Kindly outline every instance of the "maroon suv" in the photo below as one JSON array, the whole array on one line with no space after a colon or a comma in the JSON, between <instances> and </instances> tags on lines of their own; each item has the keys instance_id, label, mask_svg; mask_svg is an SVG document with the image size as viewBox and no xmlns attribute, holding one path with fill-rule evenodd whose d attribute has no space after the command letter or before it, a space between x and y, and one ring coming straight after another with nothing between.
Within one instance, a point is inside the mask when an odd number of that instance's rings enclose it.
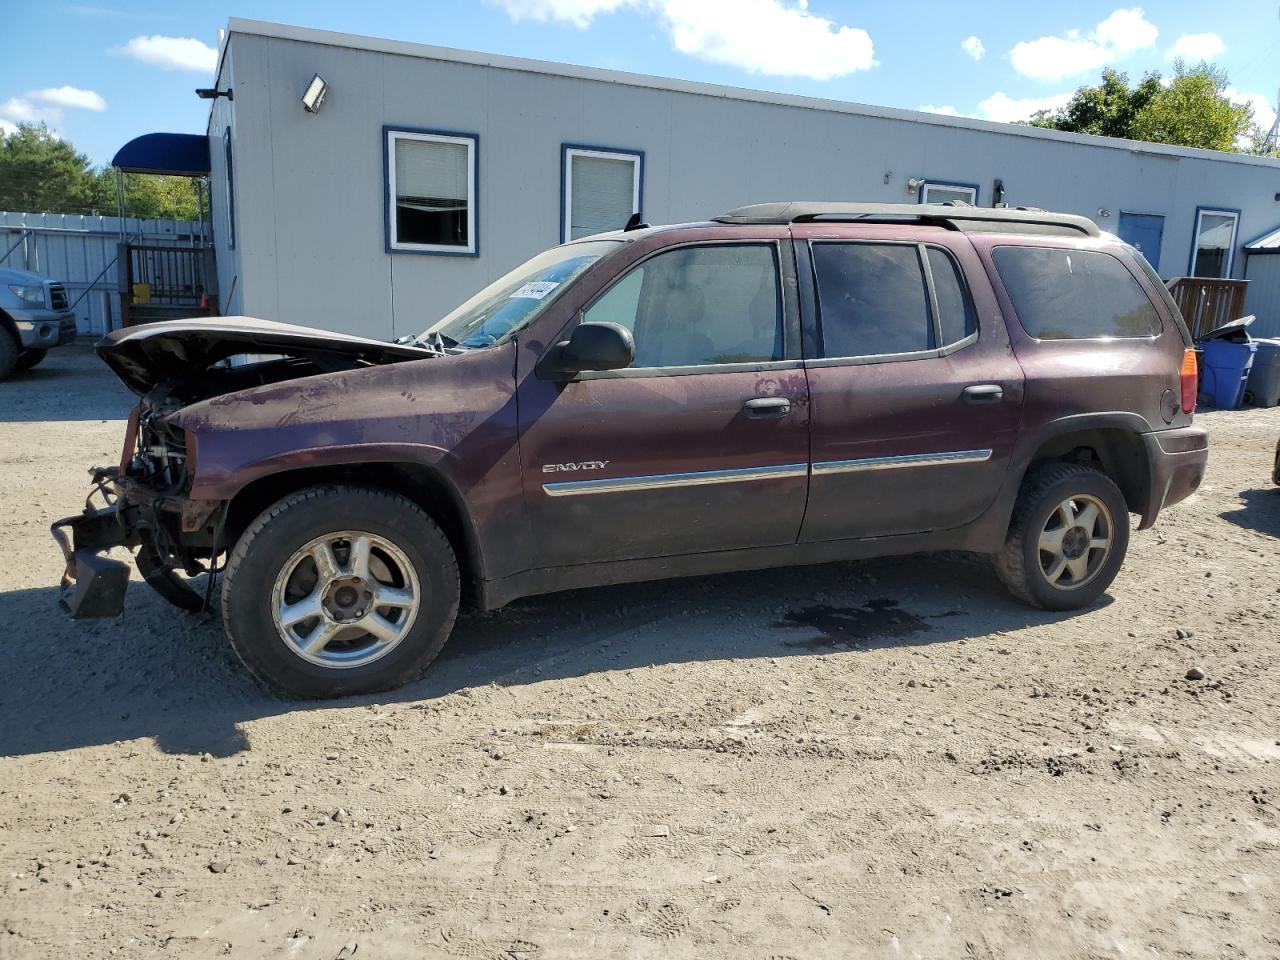
<instances>
[{"instance_id":1,"label":"maroon suv","mask_svg":"<svg viewBox=\"0 0 1280 960\"><path fill-rule=\"evenodd\" d=\"M290 695L326 696L391 688L419 674L447 641L462 595L488 610L525 595L600 584L943 549L990 553L1006 586L1027 603L1058 610L1089 605L1111 584L1126 552L1132 512L1144 528L1199 485L1208 455L1205 431L1191 426L1197 376L1187 330L1158 276L1138 253L1082 218L1033 210L781 202L743 208L702 224L630 228L552 248L501 277L414 340L394 344L244 318L156 323L113 333L98 353L142 400L131 418L120 464L94 473L105 504L54 525L69 560L62 601L74 616L118 615L129 568L103 555L110 546L133 547L143 578L177 606L198 610L210 597L187 583L226 556L221 598L225 632L253 673Z\"/></svg>"}]
</instances>

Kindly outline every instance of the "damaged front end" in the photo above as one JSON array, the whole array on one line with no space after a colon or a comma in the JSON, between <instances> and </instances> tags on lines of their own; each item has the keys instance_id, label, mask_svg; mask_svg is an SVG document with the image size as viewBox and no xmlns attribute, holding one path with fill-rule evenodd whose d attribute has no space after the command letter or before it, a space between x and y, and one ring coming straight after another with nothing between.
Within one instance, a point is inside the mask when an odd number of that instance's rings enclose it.
<instances>
[{"instance_id":1,"label":"damaged front end","mask_svg":"<svg viewBox=\"0 0 1280 960\"><path fill-rule=\"evenodd\" d=\"M105 554L116 546L132 550L143 578L166 599L180 608L195 611L208 605L216 560L227 546L223 539L228 502L191 497L198 453L198 436L183 426L183 414L195 405L231 394L311 378L442 356L444 348L430 343L393 343L246 317L165 321L126 328L110 334L97 345L98 355L141 401L130 418L121 460L116 467L92 469L92 489L81 514L54 522L51 529L67 560L60 603L74 619L119 616L129 576L128 565ZM189 586L186 579L210 573L202 595Z\"/></svg>"},{"instance_id":2,"label":"damaged front end","mask_svg":"<svg viewBox=\"0 0 1280 960\"><path fill-rule=\"evenodd\" d=\"M195 592L177 571L191 578L209 571L220 550L224 504L187 499L195 455L183 430L165 421L165 408L146 397L130 418L120 465L91 470L91 490L82 513L56 521L50 528L66 559L59 604L74 620L120 616L130 573L126 563L106 555L115 546L135 551L135 561L144 579L168 601L185 610L198 611L206 606L208 595Z\"/></svg>"}]
</instances>

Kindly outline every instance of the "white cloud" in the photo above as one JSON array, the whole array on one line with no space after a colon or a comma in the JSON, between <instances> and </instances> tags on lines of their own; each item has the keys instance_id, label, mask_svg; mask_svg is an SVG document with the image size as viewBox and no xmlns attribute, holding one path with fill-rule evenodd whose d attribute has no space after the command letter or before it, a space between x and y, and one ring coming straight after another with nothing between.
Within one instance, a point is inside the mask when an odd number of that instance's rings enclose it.
<instances>
[{"instance_id":1,"label":"white cloud","mask_svg":"<svg viewBox=\"0 0 1280 960\"><path fill-rule=\"evenodd\" d=\"M62 109L56 106L42 106L25 97L14 97L0 103L0 132L13 132L19 124L44 124L55 132L62 119Z\"/></svg>"},{"instance_id":2,"label":"white cloud","mask_svg":"<svg viewBox=\"0 0 1280 960\"><path fill-rule=\"evenodd\" d=\"M976 35L971 35L964 40L961 44L962 49L971 57L976 61L982 59L986 51L984 44Z\"/></svg>"},{"instance_id":3,"label":"white cloud","mask_svg":"<svg viewBox=\"0 0 1280 960\"><path fill-rule=\"evenodd\" d=\"M1226 47L1220 36L1215 33L1203 33L1199 34L1182 34L1164 56L1165 61L1171 61L1180 57L1189 61L1210 60L1225 51Z\"/></svg>"},{"instance_id":4,"label":"white cloud","mask_svg":"<svg viewBox=\"0 0 1280 960\"><path fill-rule=\"evenodd\" d=\"M1097 25L1091 33L1085 34L1077 29L1068 31L1062 36L1045 36L1035 40L1018 42L1010 53L1012 65L1022 75L1041 80L1056 82L1063 78L1093 71L1137 50L1153 46L1159 33L1157 27L1145 19L1143 11L1137 7L1130 9L1118 9Z\"/></svg>"},{"instance_id":5,"label":"white cloud","mask_svg":"<svg viewBox=\"0 0 1280 960\"><path fill-rule=\"evenodd\" d=\"M918 109L923 112L932 113L946 116L957 117L963 117L967 115L954 106L948 105L936 106L938 105L922 105Z\"/></svg>"},{"instance_id":6,"label":"white cloud","mask_svg":"<svg viewBox=\"0 0 1280 960\"><path fill-rule=\"evenodd\" d=\"M112 49L111 53L126 56L148 64L171 70L181 70L211 72L215 69L217 61L217 51L195 38L153 35L133 37L122 47Z\"/></svg>"},{"instance_id":7,"label":"white cloud","mask_svg":"<svg viewBox=\"0 0 1280 960\"><path fill-rule=\"evenodd\" d=\"M1268 132L1276 120L1276 108L1266 95L1239 90L1233 87L1227 87L1223 92L1232 102L1248 104L1252 109L1252 119L1254 124L1261 129L1264 134ZM1251 145L1251 137L1245 136L1238 141L1237 146L1243 149L1248 149Z\"/></svg>"},{"instance_id":8,"label":"white cloud","mask_svg":"<svg viewBox=\"0 0 1280 960\"><path fill-rule=\"evenodd\" d=\"M19 97L11 97L0 104L0 134L13 132L19 124L45 124L55 135L60 135L58 129L62 122L64 108L90 110L98 113L108 108L105 101L97 92L69 86L27 92Z\"/></svg>"},{"instance_id":9,"label":"white cloud","mask_svg":"<svg viewBox=\"0 0 1280 960\"><path fill-rule=\"evenodd\" d=\"M1002 92L997 92L978 104L981 118L1001 122L1014 122L1028 120L1038 110L1053 110L1065 105L1071 99L1072 93L1063 93L1044 97L1015 99Z\"/></svg>"},{"instance_id":10,"label":"white cloud","mask_svg":"<svg viewBox=\"0 0 1280 960\"><path fill-rule=\"evenodd\" d=\"M56 106L101 112L107 110L107 105L103 97L94 91L68 86L49 88L32 92L26 96L39 101Z\"/></svg>"},{"instance_id":11,"label":"white cloud","mask_svg":"<svg viewBox=\"0 0 1280 960\"><path fill-rule=\"evenodd\" d=\"M539 21L558 20L570 23L584 30L596 15L610 13L623 6L635 6L634 0L490 0L504 8L513 19L531 19Z\"/></svg>"},{"instance_id":12,"label":"white cloud","mask_svg":"<svg viewBox=\"0 0 1280 960\"><path fill-rule=\"evenodd\" d=\"M515 19L558 20L585 28L595 16L629 8L649 13L662 21L676 50L691 56L761 74L831 79L875 66L873 42L865 30L833 22L808 12L806 0L489 0L501 6Z\"/></svg>"}]
</instances>

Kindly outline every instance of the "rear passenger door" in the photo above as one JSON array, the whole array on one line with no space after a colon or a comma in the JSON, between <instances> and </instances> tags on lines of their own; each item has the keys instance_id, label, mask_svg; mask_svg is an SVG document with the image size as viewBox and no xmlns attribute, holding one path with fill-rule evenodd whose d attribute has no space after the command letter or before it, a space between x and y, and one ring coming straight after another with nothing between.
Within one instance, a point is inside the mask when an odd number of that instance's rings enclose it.
<instances>
[{"instance_id":1,"label":"rear passenger door","mask_svg":"<svg viewBox=\"0 0 1280 960\"><path fill-rule=\"evenodd\" d=\"M811 409L811 484L801 540L806 542L919 533L958 527L977 518L995 499L1015 447L1024 379L1012 351L992 289L968 239L952 230L890 226L843 227L814 225L795 227Z\"/></svg>"}]
</instances>

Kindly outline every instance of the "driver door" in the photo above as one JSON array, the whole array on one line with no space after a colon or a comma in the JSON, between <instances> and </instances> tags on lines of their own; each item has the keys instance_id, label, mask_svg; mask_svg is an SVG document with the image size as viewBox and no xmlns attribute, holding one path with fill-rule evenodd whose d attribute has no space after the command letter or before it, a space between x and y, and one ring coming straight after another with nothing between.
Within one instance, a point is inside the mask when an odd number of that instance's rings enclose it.
<instances>
[{"instance_id":1,"label":"driver door","mask_svg":"<svg viewBox=\"0 0 1280 960\"><path fill-rule=\"evenodd\" d=\"M526 375L518 389L524 492L536 567L628 560L796 543L808 492L808 391L799 356L796 300L792 254L789 241L778 238L751 242L701 242L662 247L632 265L587 304L578 319L619 323L634 334L636 359L626 370L583 372L561 382Z\"/></svg>"}]
</instances>

